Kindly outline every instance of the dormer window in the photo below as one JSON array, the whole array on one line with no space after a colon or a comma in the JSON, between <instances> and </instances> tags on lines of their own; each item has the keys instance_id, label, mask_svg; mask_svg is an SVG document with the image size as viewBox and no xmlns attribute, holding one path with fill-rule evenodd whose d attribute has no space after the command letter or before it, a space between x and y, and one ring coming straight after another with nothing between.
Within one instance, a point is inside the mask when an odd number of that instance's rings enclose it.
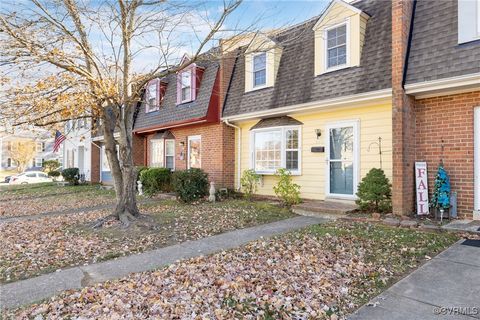
<instances>
[{"instance_id":1,"label":"dormer window","mask_svg":"<svg viewBox=\"0 0 480 320\"><path fill-rule=\"evenodd\" d=\"M267 76L266 67L266 54L267 53L263 52L253 56L253 81L254 87L258 87L265 86L266 84L266 74Z\"/></svg>"},{"instance_id":2,"label":"dormer window","mask_svg":"<svg viewBox=\"0 0 480 320\"><path fill-rule=\"evenodd\" d=\"M346 65L347 61L347 30L346 23L326 30L326 41L327 55L326 53L327 61L327 69L340 67Z\"/></svg>"},{"instance_id":3,"label":"dormer window","mask_svg":"<svg viewBox=\"0 0 480 320\"><path fill-rule=\"evenodd\" d=\"M181 73L181 101L182 103L191 101L192 99L192 88L191 71L189 70L190 71L185 71Z\"/></svg>"},{"instance_id":4,"label":"dormer window","mask_svg":"<svg viewBox=\"0 0 480 320\"><path fill-rule=\"evenodd\" d=\"M159 109L159 93L158 82L157 80L153 80L147 85L146 96L146 113L150 112L155 111Z\"/></svg>"},{"instance_id":5,"label":"dormer window","mask_svg":"<svg viewBox=\"0 0 480 320\"><path fill-rule=\"evenodd\" d=\"M314 34L314 52L315 56L314 65L314 75L317 76L326 73L346 68L360 66L362 53L369 16L358 8L341 0L332 0L330 4L319 19L313 28Z\"/></svg>"},{"instance_id":6,"label":"dormer window","mask_svg":"<svg viewBox=\"0 0 480 320\"><path fill-rule=\"evenodd\" d=\"M464 43L477 40L480 40L480 0L458 0L458 43Z\"/></svg>"}]
</instances>

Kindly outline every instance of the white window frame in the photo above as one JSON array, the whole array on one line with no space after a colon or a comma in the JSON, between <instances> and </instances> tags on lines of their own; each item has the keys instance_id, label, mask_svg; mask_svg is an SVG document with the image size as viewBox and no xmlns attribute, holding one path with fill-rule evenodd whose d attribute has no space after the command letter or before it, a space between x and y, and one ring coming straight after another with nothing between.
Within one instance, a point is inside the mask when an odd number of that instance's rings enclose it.
<instances>
[{"instance_id":1,"label":"white window frame","mask_svg":"<svg viewBox=\"0 0 480 320\"><path fill-rule=\"evenodd\" d=\"M191 141L194 140L200 140L200 169L202 166L202 158L203 154L202 149L203 144L202 143L201 135L196 135L192 136L188 136L187 142L188 140L187 147L187 168L189 169L191 168L190 157L190 149Z\"/></svg>"},{"instance_id":2,"label":"white window frame","mask_svg":"<svg viewBox=\"0 0 480 320\"><path fill-rule=\"evenodd\" d=\"M180 85L181 83L180 93L181 103L184 103L192 101L192 83L193 73L191 69L187 69L189 70L182 71L182 72L180 75ZM183 79L184 74L190 74L190 83L188 86L184 86ZM189 91L190 93L188 99L183 99L183 90L185 89L187 88L191 89Z\"/></svg>"},{"instance_id":3,"label":"white window frame","mask_svg":"<svg viewBox=\"0 0 480 320\"><path fill-rule=\"evenodd\" d=\"M348 17L345 21L329 27L324 30L324 67L325 73L343 69L350 67L350 20ZM346 26L346 64L340 65L333 67L328 67L328 31L340 27L344 25Z\"/></svg>"},{"instance_id":4,"label":"white window frame","mask_svg":"<svg viewBox=\"0 0 480 320\"><path fill-rule=\"evenodd\" d=\"M357 198L356 193L357 195L360 172L360 120L344 120L346 121L341 121L329 123L326 125L325 144L325 194L327 198L333 198L351 200L356 200ZM330 193L330 168L329 164L330 150L330 129L342 127L348 127L353 126L354 145L353 156L354 158L352 162L354 167L353 170L353 195L338 194Z\"/></svg>"},{"instance_id":5,"label":"white window frame","mask_svg":"<svg viewBox=\"0 0 480 320\"><path fill-rule=\"evenodd\" d=\"M43 165L43 163L42 158L35 158L35 167L42 167ZM40 164L40 165L37 164L41 163Z\"/></svg>"},{"instance_id":6,"label":"white window frame","mask_svg":"<svg viewBox=\"0 0 480 320\"><path fill-rule=\"evenodd\" d=\"M266 51L265 52L261 52L253 54L252 55L251 61L252 75L252 80L251 78L252 84L252 89L254 90L261 89L267 87L268 81L268 60L267 62L268 55ZM261 85L255 85L255 73L256 71L260 71L263 69L257 70L255 70L255 64L254 62L256 57L261 55L265 55L265 83Z\"/></svg>"},{"instance_id":7,"label":"white window frame","mask_svg":"<svg viewBox=\"0 0 480 320\"><path fill-rule=\"evenodd\" d=\"M302 175L302 126L294 125L296 126L280 126L265 128L253 129L250 133L250 161L249 168L255 170L256 174L267 175L272 175L276 174L276 170L256 170L255 155L255 134L260 132L279 131L280 129L282 138L281 143L281 168L286 168L286 154L287 150L286 145L286 131L291 129L298 130L298 170L289 170L292 175Z\"/></svg>"},{"instance_id":8,"label":"white window frame","mask_svg":"<svg viewBox=\"0 0 480 320\"><path fill-rule=\"evenodd\" d=\"M173 172L175 169L175 139L165 139L164 155L165 159L164 160L165 168L167 168L167 156L169 157L173 157L173 167L168 169L171 169ZM168 155L167 152L167 142L172 142L173 144L173 153L172 155Z\"/></svg>"}]
</instances>

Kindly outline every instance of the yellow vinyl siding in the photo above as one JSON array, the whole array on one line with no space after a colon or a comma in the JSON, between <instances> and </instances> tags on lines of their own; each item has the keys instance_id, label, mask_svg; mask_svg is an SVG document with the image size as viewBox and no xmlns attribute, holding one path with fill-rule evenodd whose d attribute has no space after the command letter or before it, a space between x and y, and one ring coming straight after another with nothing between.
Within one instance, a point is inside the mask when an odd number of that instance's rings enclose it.
<instances>
[{"instance_id":1,"label":"yellow vinyl siding","mask_svg":"<svg viewBox=\"0 0 480 320\"><path fill-rule=\"evenodd\" d=\"M384 154L382 155L383 167L387 176L391 180L392 172L392 116L390 103L365 107L323 111L309 114L289 115L303 123L301 127L301 175L293 177L294 182L301 186L301 197L308 199L325 199L325 186L326 170L325 153L311 153L311 146L326 146L327 125L342 121L358 121L359 129L360 156L359 165L359 181L371 168L380 166L377 145L371 145L369 153L367 150L370 144L378 141L378 137L382 137L382 147ZM250 168L250 142L250 128L258 122L258 120L236 123L242 128L241 159L241 172ZM257 194L274 196L273 187L277 180L276 176L264 175ZM315 129L321 129L322 135L317 141ZM235 142L238 143L238 131ZM238 175L235 180L238 182Z\"/></svg>"}]
</instances>

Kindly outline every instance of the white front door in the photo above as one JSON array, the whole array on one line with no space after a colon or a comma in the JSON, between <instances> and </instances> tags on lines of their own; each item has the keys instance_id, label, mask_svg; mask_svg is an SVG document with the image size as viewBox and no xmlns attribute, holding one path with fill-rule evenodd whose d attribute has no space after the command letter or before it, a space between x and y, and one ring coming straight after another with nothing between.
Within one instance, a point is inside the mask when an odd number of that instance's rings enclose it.
<instances>
[{"instance_id":1,"label":"white front door","mask_svg":"<svg viewBox=\"0 0 480 320\"><path fill-rule=\"evenodd\" d=\"M474 218L480 218L480 213L479 215L480 207L480 106L474 109L474 209L476 214L474 214Z\"/></svg>"},{"instance_id":2,"label":"white front door","mask_svg":"<svg viewBox=\"0 0 480 320\"><path fill-rule=\"evenodd\" d=\"M326 143L326 196L334 198L354 199L357 191L358 177L358 169L359 157L358 152L359 148L358 143L358 121L349 121L331 124L327 126Z\"/></svg>"}]
</instances>

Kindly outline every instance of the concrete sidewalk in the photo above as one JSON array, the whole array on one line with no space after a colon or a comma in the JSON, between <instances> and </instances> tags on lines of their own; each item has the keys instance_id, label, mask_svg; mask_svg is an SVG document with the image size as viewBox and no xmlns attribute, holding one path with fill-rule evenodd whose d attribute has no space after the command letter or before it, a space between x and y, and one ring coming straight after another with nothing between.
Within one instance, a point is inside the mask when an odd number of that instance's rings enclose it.
<instances>
[{"instance_id":1,"label":"concrete sidewalk","mask_svg":"<svg viewBox=\"0 0 480 320\"><path fill-rule=\"evenodd\" d=\"M480 319L480 247L470 246L463 244L463 239L437 256L381 294L348 318L358 320L402 320L459 319Z\"/></svg>"},{"instance_id":2,"label":"concrete sidewalk","mask_svg":"<svg viewBox=\"0 0 480 320\"><path fill-rule=\"evenodd\" d=\"M327 219L300 216L284 220L244 229L237 230L193 241L189 241L179 244L117 259L91 265L75 267L44 275L33 278L6 284L0 286L0 308L10 308L32 303L52 296L68 289L78 289L99 282L123 277L131 273L153 270L172 263L178 260L212 253L237 247L253 240L284 233L311 225L326 222Z\"/></svg>"}]
</instances>

